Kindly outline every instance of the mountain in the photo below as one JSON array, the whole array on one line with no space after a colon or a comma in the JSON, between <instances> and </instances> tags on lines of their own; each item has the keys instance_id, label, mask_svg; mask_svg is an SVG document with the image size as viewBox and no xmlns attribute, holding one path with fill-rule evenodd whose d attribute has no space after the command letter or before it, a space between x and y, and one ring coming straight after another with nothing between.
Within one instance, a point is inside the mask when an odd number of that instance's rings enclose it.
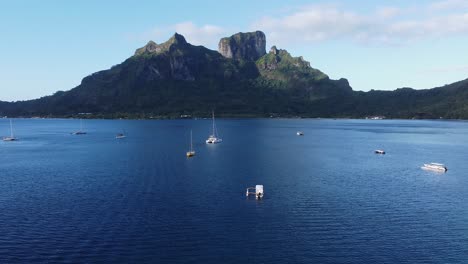
<instances>
[{"instance_id":1,"label":"mountain","mask_svg":"<svg viewBox=\"0 0 468 264\"><path fill-rule=\"evenodd\" d=\"M443 87L428 90L398 89L394 91L354 92L346 79L332 80L324 73L313 67L301 57L294 57L287 51L273 46L267 53L265 34L259 30L255 32L239 33L220 40L217 51L189 44L182 35L176 33L167 41L160 44L150 41L144 46L136 50L133 56L107 70L94 73L84 78L80 85L68 91L60 91L50 96L28 101L12 102L0 102L0 116L35 116L66 117L75 116L85 113L90 117L118 118L178 117L182 115L207 116L214 108L219 116L293 116L316 117L362 117L374 115L383 115L388 117L419 118L468 118L468 80Z\"/></svg>"},{"instance_id":2,"label":"mountain","mask_svg":"<svg viewBox=\"0 0 468 264\"><path fill-rule=\"evenodd\" d=\"M416 90L409 88L401 88L394 91L382 91L354 92L353 109L348 110L348 114L353 113L353 116L357 116L379 115L394 118L411 118L436 119L440 118L451 119L468 119L468 79L433 89Z\"/></svg>"}]
</instances>

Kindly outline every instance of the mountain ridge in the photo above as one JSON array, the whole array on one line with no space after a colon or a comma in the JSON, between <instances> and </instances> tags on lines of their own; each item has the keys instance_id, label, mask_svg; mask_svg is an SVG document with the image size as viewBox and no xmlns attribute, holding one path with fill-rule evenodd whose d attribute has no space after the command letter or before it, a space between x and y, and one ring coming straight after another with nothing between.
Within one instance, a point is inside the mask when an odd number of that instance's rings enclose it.
<instances>
[{"instance_id":1,"label":"mountain ridge","mask_svg":"<svg viewBox=\"0 0 468 264\"><path fill-rule=\"evenodd\" d=\"M468 81L464 80L453 84L428 90L400 89L393 91L371 91L367 92L353 91L347 79L332 80L323 72L312 67L309 62L300 57L294 57L287 51L273 46L266 53L266 37L262 31L239 33L220 40L217 51L188 43L183 35L176 33L165 42L160 44L150 41L142 47L135 50L134 55L107 70L99 71L84 77L78 86L68 91L59 91L52 95L28 101L10 102L0 102L0 116L28 116L69 117L76 116L80 113L91 113L88 117L121 118L175 117L182 115L203 116L215 109L220 116L270 116L343 117L361 118L367 116L379 115L394 118L468 118L468 108L464 106L468 99Z\"/></svg>"}]
</instances>

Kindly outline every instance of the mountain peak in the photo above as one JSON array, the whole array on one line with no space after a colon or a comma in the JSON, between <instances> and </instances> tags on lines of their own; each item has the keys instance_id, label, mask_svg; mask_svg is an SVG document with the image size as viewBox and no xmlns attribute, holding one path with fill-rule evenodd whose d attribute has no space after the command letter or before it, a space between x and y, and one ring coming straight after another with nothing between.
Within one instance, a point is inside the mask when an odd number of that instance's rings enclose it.
<instances>
[{"instance_id":1,"label":"mountain peak","mask_svg":"<svg viewBox=\"0 0 468 264\"><path fill-rule=\"evenodd\" d=\"M151 40L144 46L143 47L136 50L134 55L136 56L140 55L149 54L159 54L167 51L174 45L184 45L188 44L183 35L176 33L169 39L169 40L161 44L158 44Z\"/></svg>"},{"instance_id":2,"label":"mountain peak","mask_svg":"<svg viewBox=\"0 0 468 264\"><path fill-rule=\"evenodd\" d=\"M218 46L218 50L224 57L228 58L250 60L254 61L266 54L266 38L264 33L260 31L256 31L254 32L245 32L247 33L240 32L229 37L222 38L219 42Z\"/></svg>"},{"instance_id":3,"label":"mountain peak","mask_svg":"<svg viewBox=\"0 0 468 264\"><path fill-rule=\"evenodd\" d=\"M184 36L180 34L177 33L177 32L165 43L176 44L187 44L187 42Z\"/></svg>"}]
</instances>

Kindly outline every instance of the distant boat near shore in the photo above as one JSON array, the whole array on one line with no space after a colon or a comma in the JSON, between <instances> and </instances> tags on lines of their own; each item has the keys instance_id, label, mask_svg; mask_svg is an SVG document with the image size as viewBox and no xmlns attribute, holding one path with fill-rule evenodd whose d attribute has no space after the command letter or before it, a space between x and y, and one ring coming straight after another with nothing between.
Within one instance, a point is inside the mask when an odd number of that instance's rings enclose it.
<instances>
[{"instance_id":1,"label":"distant boat near shore","mask_svg":"<svg viewBox=\"0 0 468 264\"><path fill-rule=\"evenodd\" d=\"M122 133L117 133L115 137L117 139L123 139L127 137L125 131L120 132Z\"/></svg>"},{"instance_id":2,"label":"distant boat near shore","mask_svg":"<svg viewBox=\"0 0 468 264\"><path fill-rule=\"evenodd\" d=\"M10 136L6 137L3 137L3 141L16 141L18 140L15 136L14 138L13 129L12 121L10 118Z\"/></svg>"},{"instance_id":3,"label":"distant boat near shore","mask_svg":"<svg viewBox=\"0 0 468 264\"><path fill-rule=\"evenodd\" d=\"M71 133L74 135L84 135L88 133L84 131L83 128L83 123L81 118L80 121L80 130L78 130L74 132Z\"/></svg>"}]
</instances>

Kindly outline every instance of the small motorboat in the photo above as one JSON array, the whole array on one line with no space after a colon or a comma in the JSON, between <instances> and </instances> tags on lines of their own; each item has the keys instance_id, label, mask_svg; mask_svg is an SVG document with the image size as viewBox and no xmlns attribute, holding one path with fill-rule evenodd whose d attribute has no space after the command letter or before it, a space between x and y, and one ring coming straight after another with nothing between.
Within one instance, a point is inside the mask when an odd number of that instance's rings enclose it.
<instances>
[{"instance_id":1,"label":"small motorboat","mask_svg":"<svg viewBox=\"0 0 468 264\"><path fill-rule=\"evenodd\" d=\"M430 163L428 164L424 164L421 168L426 170L430 170L442 172L446 172L448 170L446 166L444 164L438 163Z\"/></svg>"},{"instance_id":2,"label":"small motorboat","mask_svg":"<svg viewBox=\"0 0 468 264\"><path fill-rule=\"evenodd\" d=\"M298 131L296 134L299 136L303 136L305 134L301 131Z\"/></svg>"},{"instance_id":3,"label":"small motorboat","mask_svg":"<svg viewBox=\"0 0 468 264\"><path fill-rule=\"evenodd\" d=\"M376 154L386 154L384 150L383 150L378 149L373 152Z\"/></svg>"}]
</instances>

